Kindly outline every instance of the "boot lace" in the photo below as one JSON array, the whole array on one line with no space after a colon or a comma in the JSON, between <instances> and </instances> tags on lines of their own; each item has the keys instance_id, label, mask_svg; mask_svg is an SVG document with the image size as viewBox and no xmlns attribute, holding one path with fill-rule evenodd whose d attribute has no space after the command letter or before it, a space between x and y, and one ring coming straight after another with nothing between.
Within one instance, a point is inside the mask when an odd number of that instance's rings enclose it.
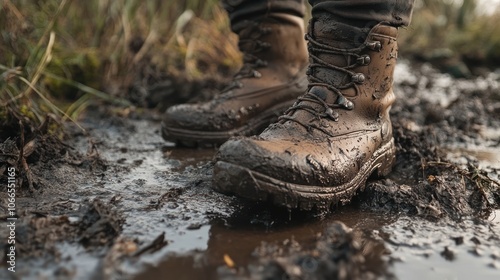
<instances>
[{"instance_id":1,"label":"boot lace","mask_svg":"<svg viewBox=\"0 0 500 280\"><path fill-rule=\"evenodd\" d=\"M243 59L243 65L237 73L233 77L231 83L221 92L226 92L236 88L242 88L243 86L240 80L246 78L259 78L263 75L256 69L268 66L268 62L258 57L258 54L270 48L272 44L259 40L264 36L272 32L271 28L262 26L256 22L248 22L248 29L243 31L246 34L241 34L238 44L240 51L244 54Z\"/></svg>"},{"instance_id":2,"label":"boot lace","mask_svg":"<svg viewBox=\"0 0 500 280\"><path fill-rule=\"evenodd\" d=\"M279 119L280 122L293 121L309 130L313 128L319 129L325 133L330 134L323 128L313 124L313 120L319 120L327 118L337 122L339 115L335 110L338 109L350 110L354 109L354 104L343 95L342 90L354 87L357 96L359 93L359 85L364 83L365 77L363 74L352 71L352 69L361 65L366 65L370 63L370 57L367 55L361 55L360 52L366 48L375 49L380 49L380 42L371 42L367 41L357 48L345 49L337 48L318 42L307 33L305 38L308 42L308 49L311 62L307 71L309 82L307 92L296 101ZM318 77L313 74L315 68L323 68L344 73L351 77L349 82L342 84L333 84ZM320 58L319 53L345 56L353 58L348 66L340 67L332 64ZM327 89L337 96L336 101L331 104L327 103L324 99L313 92L310 88L319 86ZM303 119L294 117L294 113L301 110L309 112L314 118L306 124ZM315 104L318 104L325 109L320 111Z\"/></svg>"}]
</instances>

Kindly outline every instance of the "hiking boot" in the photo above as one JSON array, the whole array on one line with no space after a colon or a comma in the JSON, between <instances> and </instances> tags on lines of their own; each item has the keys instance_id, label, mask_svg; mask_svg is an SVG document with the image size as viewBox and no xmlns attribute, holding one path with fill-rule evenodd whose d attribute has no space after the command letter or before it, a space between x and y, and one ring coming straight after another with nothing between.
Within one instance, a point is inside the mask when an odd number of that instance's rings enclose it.
<instances>
[{"instance_id":1,"label":"hiking boot","mask_svg":"<svg viewBox=\"0 0 500 280\"><path fill-rule=\"evenodd\" d=\"M309 83L307 93L299 98L276 123L271 125L259 136L248 138L234 138L222 145L216 157L213 181L213 188L220 192L237 195L252 200L269 201L276 205L307 210L315 208L324 209L338 203L346 204L359 189L364 188L366 181L372 174L385 175L389 173L395 160L395 149L389 112L395 98L392 88L393 73L397 57L397 28L382 24L367 28L366 33L358 34L347 26L326 24L319 22L311 22L307 39L311 62L308 72ZM362 43L353 43L360 38Z\"/></svg>"},{"instance_id":2,"label":"hiking boot","mask_svg":"<svg viewBox=\"0 0 500 280\"><path fill-rule=\"evenodd\" d=\"M210 101L205 103L177 105L170 108L165 113L162 125L162 135L164 139L188 146L205 146L220 145L232 136L258 134L267 127L270 123L275 122L282 113L293 104L297 97L303 94L307 88L306 72L308 60L304 34L303 19L297 16L277 13L272 13L256 21L243 21L232 27L239 37L239 48L244 54L244 65L234 77L230 85Z\"/></svg>"}]
</instances>

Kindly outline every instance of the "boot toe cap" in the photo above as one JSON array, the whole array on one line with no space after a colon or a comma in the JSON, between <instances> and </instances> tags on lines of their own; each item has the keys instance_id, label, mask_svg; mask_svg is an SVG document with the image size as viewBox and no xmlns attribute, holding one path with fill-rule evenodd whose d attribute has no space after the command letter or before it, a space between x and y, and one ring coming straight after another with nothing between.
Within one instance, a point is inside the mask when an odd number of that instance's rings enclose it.
<instances>
[{"instance_id":1,"label":"boot toe cap","mask_svg":"<svg viewBox=\"0 0 500 280\"><path fill-rule=\"evenodd\" d=\"M173 128L187 128L194 129L203 127L202 122L207 118L199 118L198 114L196 113L198 109L196 105L186 104L176 105L168 108L164 114L162 124L164 127Z\"/></svg>"},{"instance_id":2,"label":"boot toe cap","mask_svg":"<svg viewBox=\"0 0 500 280\"><path fill-rule=\"evenodd\" d=\"M344 164L340 165L329 156L320 151L322 147L308 143L285 141L264 141L256 137L251 138L234 138L225 143L220 149L216 157L216 161L231 163L247 169L284 182L288 183L304 185L325 186L330 186L335 183L342 183L349 180L347 174L351 173Z\"/></svg>"}]
</instances>

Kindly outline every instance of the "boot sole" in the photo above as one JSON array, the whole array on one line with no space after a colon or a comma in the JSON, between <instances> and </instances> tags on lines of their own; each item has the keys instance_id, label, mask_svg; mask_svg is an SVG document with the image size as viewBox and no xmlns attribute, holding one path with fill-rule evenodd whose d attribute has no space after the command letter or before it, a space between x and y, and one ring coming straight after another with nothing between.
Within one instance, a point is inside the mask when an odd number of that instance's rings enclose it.
<instances>
[{"instance_id":1,"label":"boot sole","mask_svg":"<svg viewBox=\"0 0 500 280\"><path fill-rule=\"evenodd\" d=\"M342 185L334 186L316 186L296 184L282 181L233 163L219 161L215 164L213 184L213 189L219 192L227 194L233 194L254 201L266 201L276 206L292 209L297 208L308 211L314 209L321 210L330 209L339 203L344 204L348 203L359 189L364 189L367 180L375 171L377 176L385 176L390 172L395 162L395 152L394 138L390 141L378 149L373 155L369 161L365 163L353 179L349 182Z\"/></svg>"},{"instance_id":2,"label":"boot sole","mask_svg":"<svg viewBox=\"0 0 500 280\"><path fill-rule=\"evenodd\" d=\"M231 136L247 136L259 134L261 132L270 124L276 121L280 115L295 103L295 99L274 106L265 111L260 113L255 117L242 126L237 128L225 131L202 131L174 128L162 125L162 137L167 140L175 142L178 145L186 147L215 147L219 146L228 140Z\"/></svg>"}]
</instances>

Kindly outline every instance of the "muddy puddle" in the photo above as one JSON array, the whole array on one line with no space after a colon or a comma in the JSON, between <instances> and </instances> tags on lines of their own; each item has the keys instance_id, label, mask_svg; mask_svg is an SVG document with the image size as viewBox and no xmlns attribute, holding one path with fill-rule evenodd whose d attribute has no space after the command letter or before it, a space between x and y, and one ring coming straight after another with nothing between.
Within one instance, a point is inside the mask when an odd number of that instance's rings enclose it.
<instances>
[{"instance_id":1,"label":"muddy puddle","mask_svg":"<svg viewBox=\"0 0 500 280\"><path fill-rule=\"evenodd\" d=\"M301 252L314 251L318 240L332 224L342 223L352 230L353 237L363 259L360 275L381 278L414 279L468 279L475 277L482 279L496 279L500 274L500 211L492 211L486 219L466 219L460 222L445 219L437 222L429 221L423 217L409 217L403 214L366 209L362 198L345 207L339 207L331 213L302 213L252 204L212 192L210 188L214 149L195 149L177 148L163 141L157 132L159 124L156 120L139 120L126 121L126 125L106 122L88 122L87 127L96 135L105 140L99 144L102 157L109 162L107 175L83 188L99 189L98 195L89 199L116 200L114 208L123 216L124 220L120 237L124 240L132 240L139 250L146 248L163 234L166 244L135 257L126 257L113 263L106 263L98 260L79 246L65 244L60 248L71 261L63 265L74 267L76 278L87 278L87 271L98 271L98 277L123 277L137 279L262 279L266 277L256 267L266 267L266 262L276 258L276 252L280 252L278 258L289 258ZM301 268L309 272L311 277L294 277L298 279L321 279L321 269L314 260ZM84 137L76 145L83 148L87 145ZM228 268L228 262L234 262L234 267ZM262 248L272 248L270 253ZM108 265L108 272L101 267Z\"/></svg>"},{"instance_id":2,"label":"muddy puddle","mask_svg":"<svg viewBox=\"0 0 500 280\"><path fill-rule=\"evenodd\" d=\"M500 89L498 76L456 81L424 65L415 70L406 64L400 64L396 71L396 91L399 98L392 111L398 154L397 165L387 178L370 182L363 193L346 206L338 206L329 213L303 213L254 204L213 192L211 188L214 149L194 149L178 148L160 138L160 116L155 112L131 113L125 117L98 110L86 116L79 124L87 129L88 135L71 126L67 142L76 156L67 156L55 162L30 163L39 190L20 199L19 238L23 246L19 254L19 269L14 278L31 279L471 279L500 279L500 133ZM11 277L1 270L0 279Z\"/></svg>"},{"instance_id":3,"label":"muddy puddle","mask_svg":"<svg viewBox=\"0 0 500 280\"><path fill-rule=\"evenodd\" d=\"M493 168L500 169L500 147L493 148L476 147L470 146L468 147L455 147L447 149L448 158L453 161L460 162L463 164L467 164L467 157L472 157L477 159L479 164L478 166L481 168Z\"/></svg>"},{"instance_id":4,"label":"muddy puddle","mask_svg":"<svg viewBox=\"0 0 500 280\"><path fill-rule=\"evenodd\" d=\"M236 266L246 266L258 263L259 255L257 248L264 246L286 247L292 241L297 242L303 248L313 248L317 238L333 223L341 222L354 230L355 241L359 243L365 260L362 269L378 278L415 279L498 279L500 272L500 220L497 216L500 212L491 215L488 222L475 223L471 220L460 224L451 222L437 223L416 219L363 211L353 205L340 210L319 221L304 221L284 226L267 227L254 225L251 221L244 225L237 226L214 223L197 233L204 244L191 243L191 251L182 253L173 251L148 263L145 268L145 272L139 274L133 279L218 279L222 274L218 270L222 266L228 266L225 257L229 256ZM317 263L312 262L301 269L312 270L318 269ZM248 272L245 267L242 274L248 277ZM289 277L284 274L283 279Z\"/></svg>"}]
</instances>

